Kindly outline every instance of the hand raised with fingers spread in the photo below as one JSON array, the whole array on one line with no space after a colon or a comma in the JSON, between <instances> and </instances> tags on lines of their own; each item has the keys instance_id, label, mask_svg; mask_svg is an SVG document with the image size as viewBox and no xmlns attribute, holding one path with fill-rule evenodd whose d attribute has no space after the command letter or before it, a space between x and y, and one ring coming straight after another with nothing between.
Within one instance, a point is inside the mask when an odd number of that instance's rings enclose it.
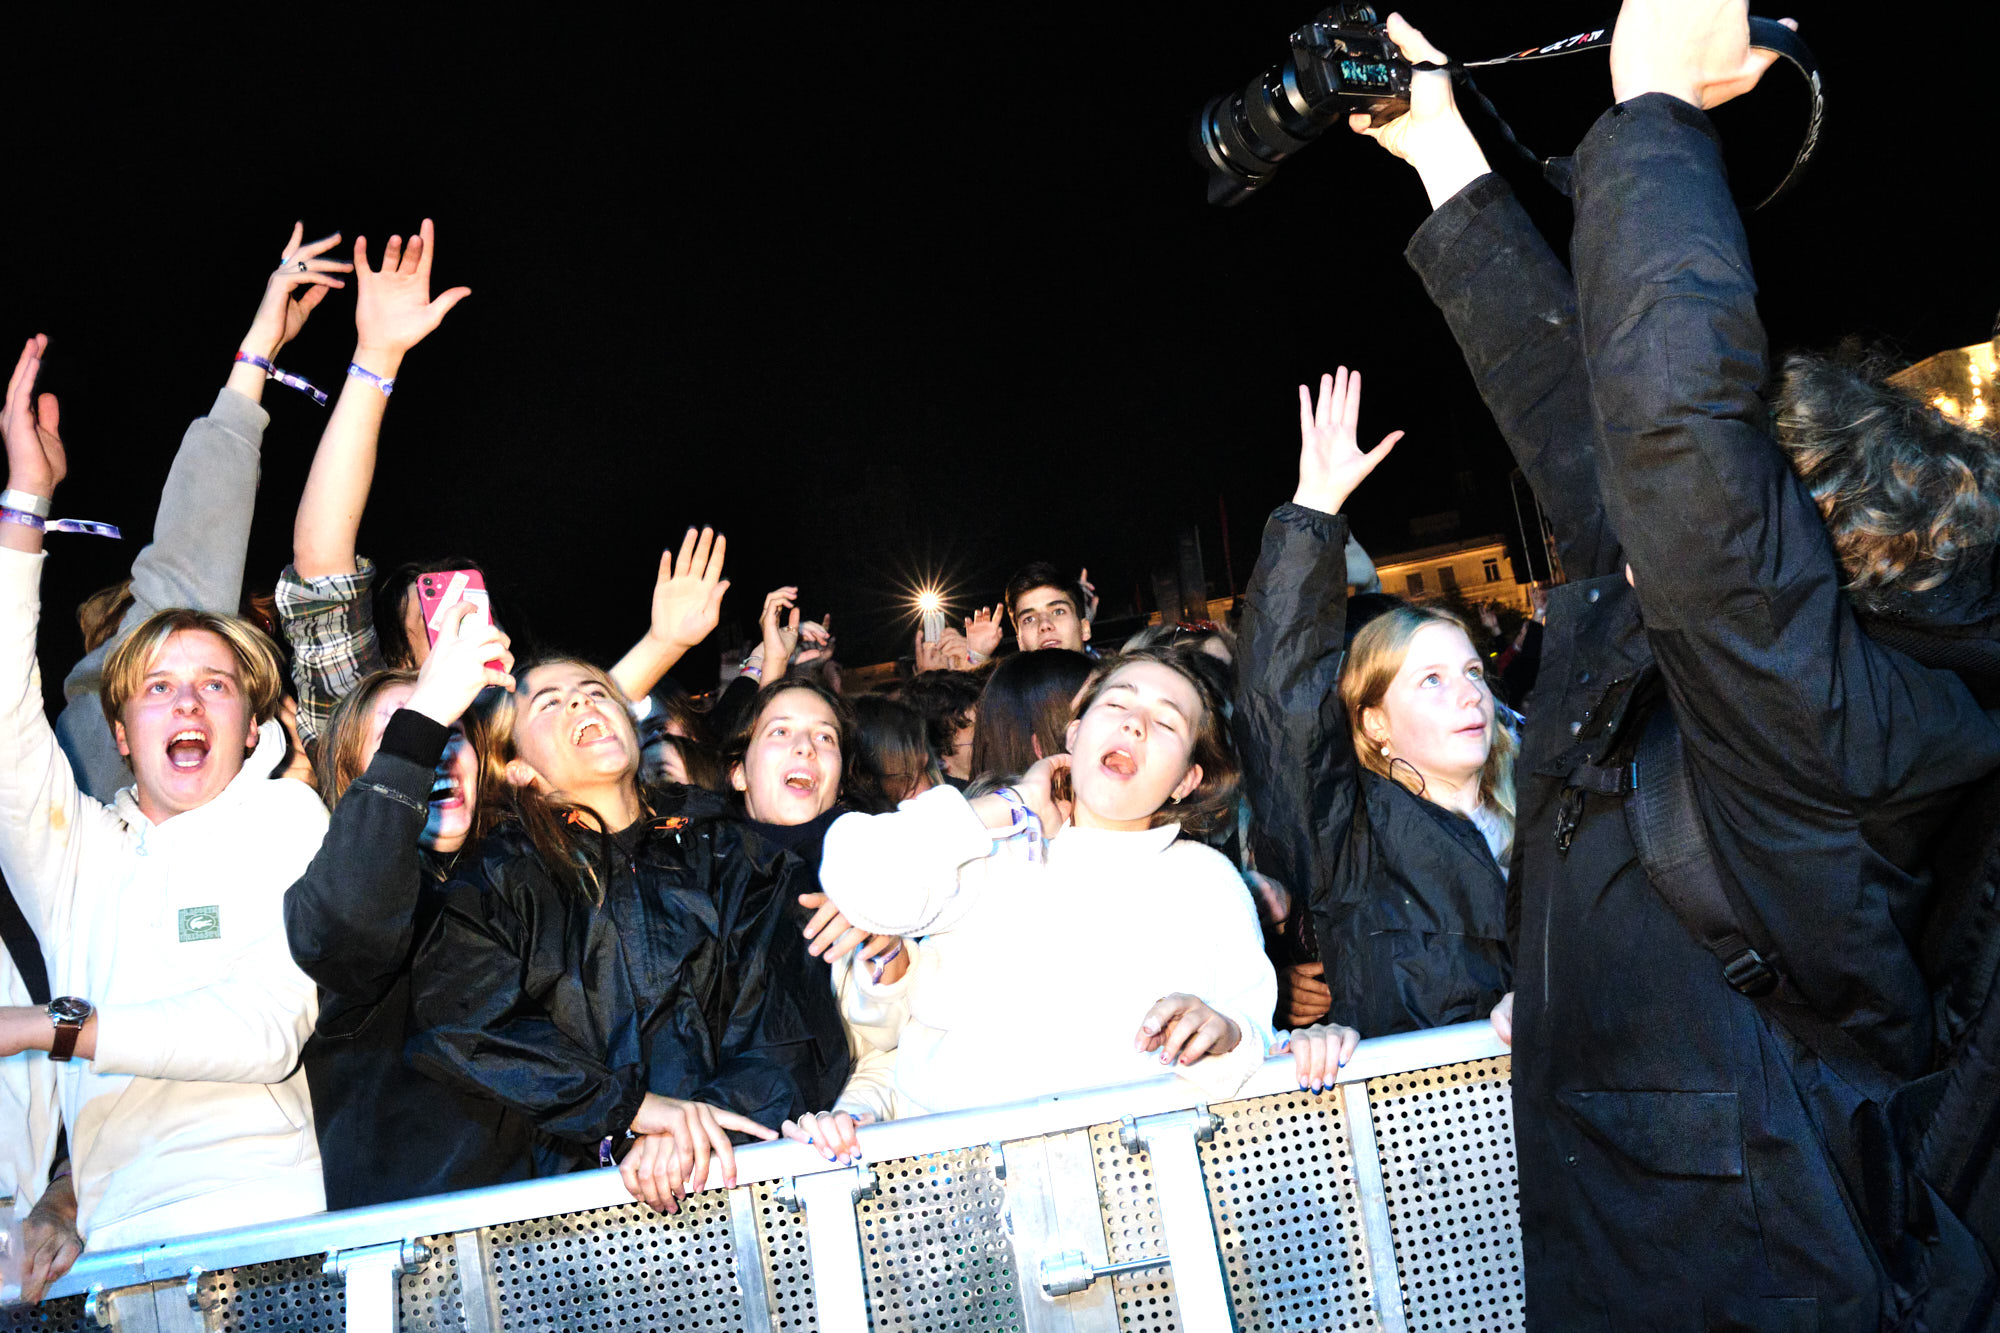
<instances>
[{"instance_id":1,"label":"hand raised with fingers spread","mask_svg":"<svg viewBox=\"0 0 2000 1333\"><path fill-rule=\"evenodd\" d=\"M392 379L403 355L436 329L446 314L472 291L464 286L452 288L432 299L430 289L435 248L433 223L427 218L406 245L400 236L392 236L384 248L380 269L369 267L366 236L357 237L353 253L358 290L356 308L357 349L355 361L379 376Z\"/></svg>"},{"instance_id":2,"label":"hand raised with fingers spread","mask_svg":"<svg viewBox=\"0 0 2000 1333\"><path fill-rule=\"evenodd\" d=\"M1235 1048L1241 1039L1241 1030L1234 1022L1217 1012L1196 996L1176 992L1161 998L1143 1017L1135 1041L1135 1048L1142 1052L1160 1051L1161 1064L1188 1066L1207 1055L1221 1055Z\"/></svg>"},{"instance_id":3,"label":"hand raised with fingers spread","mask_svg":"<svg viewBox=\"0 0 2000 1333\"><path fill-rule=\"evenodd\" d=\"M1390 433L1373 449L1363 453L1356 438L1361 400L1361 373L1340 366L1335 375L1323 375L1316 409L1307 386L1299 386L1301 445L1299 485L1293 503L1328 514L1337 513L1355 487L1368 476L1404 435L1401 430Z\"/></svg>"},{"instance_id":4,"label":"hand raised with fingers spread","mask_svg":"<svg viewBox=\"0 0 2000 1333\"><path fill-rule=\"evenodd\" d=\"M677 561L672 550L662 555L653 598L649 634L663 644L684 651L699 644L715 630L719 622L721 600L731 584L721 577L726 551L726 538L705 527L698 532L692 527L686 532Z\"/></svg>"},{"instance_id":5,"label":"hand raised with fingers spread","mask_svg":"<svg viewBox=\"0 0 2000 1333\"><path fill-rule=\"evenodd\" d=\"M0 434L4 434L8 467L7 487L48 498L67 475L66 451L59 433L59 404L53 394L35 395L35 386L48 343L47 335L38 334L26 341L8 384L4 405L0 410Z\"/></svg>"},{"instance_id":6,"label":"hand raised with fingers spread","mask_svg":"<svg viewBox=\"0 0 2000 1333\"><path fill-rule=\"evenodd\" d=\"M240 344L241 351L271 359L299 334L308 318L332 289L345 287L345 281L336 275L353 271L351 264L325 254L342 240L338 232L312 242L304 242L303 222L296 222L282 253L280 263L270 275L252 324Z\"/></svg>"},{"instance_id":7,"label":"hand raised with fingers spread","mask_svg":"<svg viewBox=\"0 0 2000 1333\"><path fill-rule=\"evenodd\" d=\"M970 650L982 661L990 659L998 649L1004 635L1004 604L996 604L991 608L980 607L964 621L964 639Z\"/></svg>"}]
</instances>

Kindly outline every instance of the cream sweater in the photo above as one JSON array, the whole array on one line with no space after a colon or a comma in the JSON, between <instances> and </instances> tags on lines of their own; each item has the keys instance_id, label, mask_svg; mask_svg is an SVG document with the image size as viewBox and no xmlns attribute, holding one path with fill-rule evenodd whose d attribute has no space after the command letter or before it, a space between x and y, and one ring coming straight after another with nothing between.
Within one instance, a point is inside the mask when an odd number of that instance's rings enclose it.
<instances>
[{"instance_id":1,"label":"cream sweater","mask_svg":"<svg viewBox=\"0 0 2000 1333\"><path fill-rule=\"evenodd\" d=\"M139 811L128 787L109 808L82 793L44 715L35 648L42 557L0 548L0 865L44 943L54 994L86 997L98 1007L96 1059L66 1063L57 1074L77 1185L80 1227L93 1251L317 1212L324 1207L318 1152L299 1054L316 1016L316 987L292 962L282 919L283 892L302 873L324 835L328 817L315 794L301 783L267 778L284 752L283 732L270 722L242 771L214 801L156 826Z\"/></svg>"},{"instance_id":2,"label":"cream sweater","mask_svg":"<svg viewBox=\"0 0 2000 1333\"><path fill-rule=\"evenodd\" d=\"M1243 1036L1234 1050L1178 1069L1214 1100L1232 1096L1267 1056L1277 987L1253 904L1234 866L1208 846L1178 839L1178 825L1125 834L1069 826L1047 842L1043 861L1031 864L1023 840L996 840L957 791L946 786L926 793L887 815L850 814L833 823L824 844L821 885L850 921L868 931L923 938L895 999L907 999L909 1019L902 1030L894 1073L894 1111L903 1116L982 1106L1080 1088L1138 1081L1167 1072L1157 1056L1134 1050L1139 1022L1155 1001L1174 991L1195 995L1237 1024Z\"/></svg>"}]
</instances>

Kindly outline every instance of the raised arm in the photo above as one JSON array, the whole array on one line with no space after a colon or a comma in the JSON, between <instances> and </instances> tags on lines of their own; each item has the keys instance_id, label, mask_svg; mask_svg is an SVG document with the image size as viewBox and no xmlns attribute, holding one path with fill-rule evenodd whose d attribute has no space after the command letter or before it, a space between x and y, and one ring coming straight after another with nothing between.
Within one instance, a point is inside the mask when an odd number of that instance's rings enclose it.
<instances>
[{"instance_id":1,"label":"raised arm","mask_svg":"<svg viewBox=\"0 0 2000 1333\"><path fill-rule=\"evenodd\" d=\"M74 667L63 685L68 704L57 723L57 734L86 791L103 802L132 779L97 701L104 661L128 631L157 611L173 606L232 613L238 609L259 473L261 445L269 417L260 405L267 371L247 361L235 361L210 413L189 425L163 487L151 541L135 558L131 574L132 602L115 633ZM331 288L344 285L338 274L349 266L323 257L339 235L303 244L303 224L295 224L278 267L271 273L239 354L274 362Z\"/></svg>"},{"instance_id":2,"label":"raised arm","mask_svg":"<svg viewBox=\"0 0 2000 1333\"><path fill-rule=\"evenodd\" d=\"M369 267L366 237L357 237L354 249L357 341L352 366L366 375L350 373L344 381L309 472L294 528L294 566L302 579L355 572L355 542L373 477L377 443L391 388L407 355L471 289L457 286L432 299L429 290L435 249L433 223L427 218L406 246L400 236L392 236L384 248L380 270Z\"/></svg>"},{"instance_id":3,"label":"raised arm","mask_svg":"<svg viewBox=\"0 0 2000 1333\"><path fill-rule=\"evenodd\" d=\"M677 561L671 549L662 555L652 602L650 625L646 634L609 672L629 700L641 700L687 651L711 635L719 622L721 600L730 583L721 577L727 540L705 527L698 533L691 526L684 538Z\"/></svg>"},{"instance_id":4,"label":"raised arm","mask_svg":"<svg viewBox=\"0 0 2000 1333\"><path fill-rule=\"evenodd\" d=\"M1493 174L1456 105L1449 73L1421 71L1413 76L1411 111L1380 129L1370 129L1364 116L1354 126L1419 171L1434 210L1413 236L1405 255L1448 323L1483 399L1551 523L1568 575L1579 580L1619 572L1623 561L1600 498L1589 389L1577 328L1574 283L1528 217L1504 180ZM1446 57L1400 15L1391 15L1389 32L1409 59L1445 63Z\"/></svg>"},{"instance_id":5,"label":"raised arm","mask_svg":"<svg viewBox=\"0 0 2000 1333\"><path fill-rule=\"evenodd\" d=\"M1361 377L1343 369L1323 379L1317 407L1305 385L1300 387L1300 480L1294 499L1274 512L1266 527L1262 551L1246 593L1239 642L1237 695L1232 724L1242 761L1245 793L1253 812L1253 841L1260 870L1284 884L1298 903L1321 903L1330 887L1357 789L1358 774L1351 735L1336 689L1343 656L1347 582L1347 519L1338 512L1354 488L1395 445L1399 431L1365 454L1356 443Z\"/></svg>"}]
</instances>

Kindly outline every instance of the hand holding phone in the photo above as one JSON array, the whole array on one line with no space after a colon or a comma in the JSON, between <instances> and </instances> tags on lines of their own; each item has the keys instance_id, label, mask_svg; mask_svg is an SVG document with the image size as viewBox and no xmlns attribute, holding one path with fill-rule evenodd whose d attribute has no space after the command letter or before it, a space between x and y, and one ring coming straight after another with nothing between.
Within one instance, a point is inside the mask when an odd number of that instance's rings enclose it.
<instances>
[{"instance_id":1,"label":"hand holding phone","mask_svg":"<svg viewBox=\"0 0 2000 1333\"><path fill-rule=\"evenodd\" d=\"M487 626L492 623L490 600L481 571L473 568L419 574L417 582L418 598L428 644L434 648L445 622L445 613L459 602L472 602L476 608L471 616ZM506 666L500 659L493 659L486 664L491 669L505 672Z\"/></svg>"}]
</instances>

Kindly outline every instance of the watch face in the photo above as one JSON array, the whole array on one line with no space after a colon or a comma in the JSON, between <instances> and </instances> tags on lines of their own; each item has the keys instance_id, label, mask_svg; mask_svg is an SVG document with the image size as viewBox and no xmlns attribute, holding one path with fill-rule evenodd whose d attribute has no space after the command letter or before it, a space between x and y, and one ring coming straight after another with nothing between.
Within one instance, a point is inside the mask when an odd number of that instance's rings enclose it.
<instances>
[{"instance_id":1,"label":"watch face","mask_svg":"<svg viewBox=\"0 0 2000 1333\"><path fill-rule=\"evenodd\" d=\"M60 997L51 1001L48 1007L48 1012L52 1020L58 1023L79 1025L88 1020L94 1011L94 1007L87 1001L76 997Z\"/></svg>"}]
</instances>

